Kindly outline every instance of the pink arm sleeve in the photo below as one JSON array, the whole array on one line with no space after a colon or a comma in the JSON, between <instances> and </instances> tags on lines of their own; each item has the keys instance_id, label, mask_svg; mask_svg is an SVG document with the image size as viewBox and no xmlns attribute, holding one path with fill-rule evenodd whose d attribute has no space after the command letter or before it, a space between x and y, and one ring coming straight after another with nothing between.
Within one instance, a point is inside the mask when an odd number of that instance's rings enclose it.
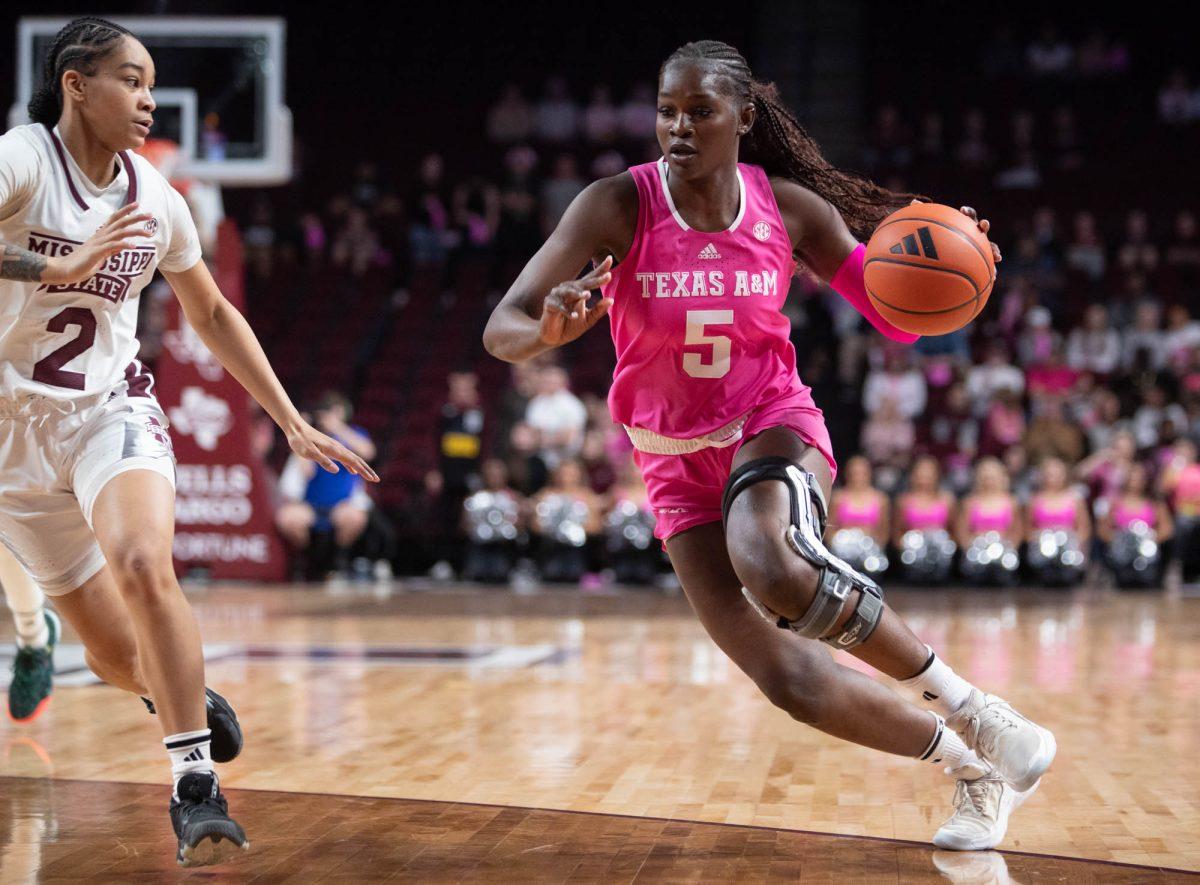
<instances>
[{"instance_id":1,"label":"pink arm sleeve","mask_svg":"<svg viewBox=\"0 0 1200 885\"><path fill-rule=\"evenodd\" d=\"M864 279L864 265L865 245L860 243L846 258L831 281L830 286L844 298L882 334L892 340L905 343L915 342L921 336L905 332L894 326L882 317L871 303L866 291Z\"/></svg>"}]
</instances>

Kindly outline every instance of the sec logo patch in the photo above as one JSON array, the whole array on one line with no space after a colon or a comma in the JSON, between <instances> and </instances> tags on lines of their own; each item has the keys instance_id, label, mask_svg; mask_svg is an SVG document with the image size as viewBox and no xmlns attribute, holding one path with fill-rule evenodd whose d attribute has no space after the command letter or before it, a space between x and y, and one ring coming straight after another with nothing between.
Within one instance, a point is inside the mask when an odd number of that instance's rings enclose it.
<instances>
[{"instance_id":1,"label":"sec logo patch","mask_svg":"<svg viewBox=\"0 0 1200 885\"><path fill-rule=\"evenodd\" d=\"M755 237L760 241L765 241L770 238L772 231L770 224L765 221L759 221L754 225L752 230Z\"/></svg>"}]
</instances>

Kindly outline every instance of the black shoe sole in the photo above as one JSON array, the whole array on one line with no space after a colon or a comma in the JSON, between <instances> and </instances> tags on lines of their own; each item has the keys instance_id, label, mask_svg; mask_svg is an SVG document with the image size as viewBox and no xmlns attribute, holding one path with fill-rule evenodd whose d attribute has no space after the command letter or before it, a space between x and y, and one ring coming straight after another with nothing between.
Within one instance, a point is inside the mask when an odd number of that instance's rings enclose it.
<instances>
[{"instance_id":1,"label":"black shoe sole","mask_svg":"<svg viewBox=\"0 0 1200 885\"><path fill-rule=\"evenodd\" d=\"M212 821L198 827L202 832L193 844L186 844L181 840L177 856L178 864L183 867L194 867L218 864L235 857L238 853L248 851L251 846L239 827L234 821Z\"/></svg>"}]
</instances>

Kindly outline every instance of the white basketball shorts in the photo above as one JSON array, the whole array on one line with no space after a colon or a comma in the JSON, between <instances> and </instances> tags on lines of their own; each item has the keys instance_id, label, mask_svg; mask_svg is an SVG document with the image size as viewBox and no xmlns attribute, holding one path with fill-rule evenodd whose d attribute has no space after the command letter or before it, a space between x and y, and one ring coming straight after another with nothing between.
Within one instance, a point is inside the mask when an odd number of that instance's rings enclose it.
<instances>
[{"instance_id":1,"label":"white basketball shorts","mask_svg":"<svg viewBox=\"0 0 1200 885\"><path fill-rule=\"evenodd\" d=\"M92 508L105 483L124 472L142 468L156 472L175 485L175 461L164 413L154 397L132 395L120 388L76 405L34 396L0 399L0 539L48 596L64 595L79 587L103 568L106 562L92 529Z\"/></svg>"}]
</instances>

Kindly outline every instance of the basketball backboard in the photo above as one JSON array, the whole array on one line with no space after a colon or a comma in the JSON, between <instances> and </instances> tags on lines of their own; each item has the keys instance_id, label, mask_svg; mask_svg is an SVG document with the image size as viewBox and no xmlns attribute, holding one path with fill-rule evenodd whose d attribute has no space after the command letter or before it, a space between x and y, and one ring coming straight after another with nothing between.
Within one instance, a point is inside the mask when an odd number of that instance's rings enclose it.
<instances>
[{"instance_id":1,"label":"basketball backboard","mask_svg":"<svg viewBox=\"0 0 1200 885\"><path fill-rule=\"evenodd\" d=\"M284 102L286 24L282 18L154 17L111 16L111 20L129 29L145 44L154 59L157 75L155 97L159 104L153 136L178 142L180 149L179 175L229 186L278 184L290 180L292 160L291 114ZM51 39L69 19L61 17L25 17L19 21L17 41L16 100L8 115L9 127L28 122L25 105L40 83L44 56Z\"/></svg>"}]
</instances>

